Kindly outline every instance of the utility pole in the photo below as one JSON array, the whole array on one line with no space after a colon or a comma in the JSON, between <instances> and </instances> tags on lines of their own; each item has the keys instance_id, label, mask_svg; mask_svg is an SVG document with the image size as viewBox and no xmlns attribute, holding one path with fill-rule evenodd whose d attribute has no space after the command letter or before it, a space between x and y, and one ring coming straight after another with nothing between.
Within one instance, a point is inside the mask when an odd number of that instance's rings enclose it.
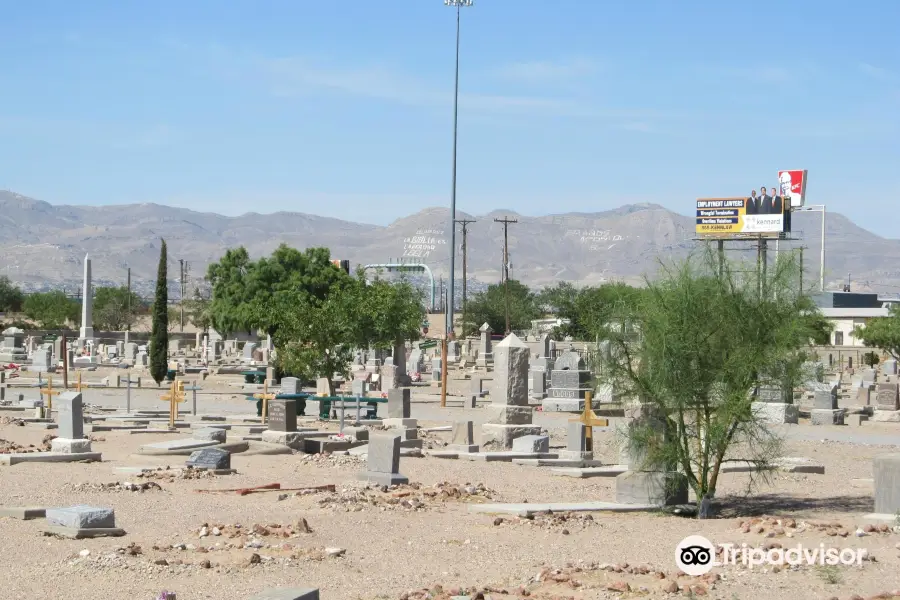
<instances>
[{"instance_id":1,"label":"utility pole","mask_svg":"<svg viewBox=\"0 0 900 600\"><path fill-rule=\"evenodd\" d=\"M505 217L502 219L495 218L494 221L504 224L504 242L503 255L504 261L502 273L505 289L505 299L506 335L510 334L509 300L509 291L508 286L509 274L508 270L509 264L508 239L508 228L509 224L517 223L517 219L509 219Z\"/></svg>"},{"instance_id":2,"label":"utility pole","mask_svg":"<svg viewBox=\"0 0 900 600\"><path fill-rule=\"evenodd\" d=\"M476 220L472 220L460 219L455 222L462 225L462 295L463 331L462 333L464 338L466 334L465 328L467 321L467 234L467 226Z\"/></svg>"},{"instance_id":3,"label":"utility pole","mask_svg":"<svg viewBox=\"0 0 900 600\"><path fill-rule=\"evenodd\" d=\"M184 330L184 278L185 274L184 261L183 259L179 259L180 267L180 280L179 278L180 286L180 331L183 332Z\"/></svg>"},{"instance_id":4,"label":"utility pole","mask_svg":"<svg viewBox=\"0 0 900 600\"><path fill-rule=\"evenodd\" d=\"M131 296L131 270L129 266L127 269L127 295L126 300L127 314L125 338L125 342L128 343L132 317Z\"/></svg>"}]
</instances>

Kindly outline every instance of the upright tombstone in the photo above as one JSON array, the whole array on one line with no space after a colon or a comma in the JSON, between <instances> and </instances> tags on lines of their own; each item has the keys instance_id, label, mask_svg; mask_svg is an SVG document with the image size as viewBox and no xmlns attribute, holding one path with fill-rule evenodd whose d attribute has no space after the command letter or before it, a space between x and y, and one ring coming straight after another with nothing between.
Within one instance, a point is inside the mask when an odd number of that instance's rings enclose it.
<instances>
[{"instance_id":1,"label":"upright tombstone","mask_svg":"<svg viewBox=\"0 0 900 600\"><path fill-rule=\"evenodd\" d=\"M268 400L268 408L267 429L262 432L261 437L262 442L282 445L297 449L302 447L304 437L309 437L304 433L297 431L297 400L276 399Z\"/></svg>"},{"instance_id":2,"label":"upright tombstone","mask_svg":"<svg viewBox=\"0 0 900 600\"><path fill-rule=\"evenodd\" d=\"M39 372L55 372L56 366L52 359L52 347L48 345L44 345L35 350L32 356L32 370Z\"/></svg>"},{"instance_id":3,"label":"upright tombstone","mask_svg":"<svg viewBox=\"0 0 900 600\"><path fill-rule=\"evenodd\" d=\"M638 430L643 438L646 434L666 436L665 423L662 417L656 413L652 405L638 401L629 403L625 408L625 425L619 430L620 440L620 462L630 469L616 477L616 502L624 504L635 504L657 506L688 503L688 484L685 475L674 470L657 470L646 462L646 455L632 443Z\"/></svg>"},{"instance_id":4,"label":"upright tombstone","mask_svg":"<svg viewBox=\"0 0 900 600\"><path fill-rule=\"evenodd\" d=\"M301 380L295 377L283 377L280 382L281 394L298 394L302 392L302 384Z\"/></svg>"},{"instance_id":5,"label":"upright tombstone","mask_svg":"<svg viewBox=\"0 0 900 600\"><path fill-rule=\"evenodd\" d=\"M363 380L359 379L353 379L351 382L351 395L354 397L366 397L366 384Z\"/></svg>"},{"instance_id":6,"label":"upright tombstone","mask_svg":"<svg viewBox=\"0 0 900 600\"><path fill-rule=\"evenodd\" d=\"M253 359L253 353L258 347L257 343L248 341L244 345L242 349L242 362L251 362Z\"/></svg>"},{"instance_id":7,"label":"upright tombstone","mask_svg":"<svg viewBox=\"0 0 900 600\"><path fill-rule=\"evenodd\" d=\"M543 400L546 396L546 372L542 370L529 370L530 382L530 395L532 399Z\"/></svg>"},{"instance_id":8,"label":"upright tombstone","mask_svg":"<svg viewBox=\"0 0 900 600\"><path fill-rule=\"evenodd\" d=\"M491 336L492 330L489 324L485 322L479 329L480 333L480 338L477 358L476 363L476 367L487 367L493 359Z\"/></svg>"},{"instance_id":9,"label":"upright tombstone","mask_svg":"<svg viewBox=\"0 0 900 600\"><path fill-rule=\"evenodd\" d=\"M442 372L442 357L437 356L432 359L431 368L431 375L432 381L437 382L441 382Z\"/></svg>"},{"instance_id":10,"label":"upright tombstone","mask_svg":"<svg viewBox=\"0 0 900 600\"><path fill-rule=\"evenodd\" d=\"M3 336L2 349L0 352L0 360L4 363L19 363L23 362L27 359L27 355L24 345L24 330L14 327L10 327L2 332Z\"/></svg>"},{"instance_id":11,"label":"upright tombstone","mask_svg":"<svg viewBox=\"0 0 900 600\"><path fill-rule=\"evenodd\" d=\"M369 435L367 458L367 470L359 475L360 479L368 482L387 486L405 484L410 480L399 473L401 435Z\"/></svg>"},{"instance_id":12,"label":"upright tombstone","mask_svg":"<svg viewBox=\"0 0 900 600\"><path fill-rule=\"evenodd\" d=\"M457 364L460 360L460 346L458 341L454 340L449 340L447 346L447 358L448 364Z\"/></svg>"},{"instance_id":13,"label":"upright tombstone","mask_svg":"<svg viewBox=\"0 0 900 600\"><path fill-rule=\"evenodd\" d=\"M58 395L54 403L57 410L58 426L58 436L51 441L51 452L66 453L67 454L91 452L91 443L89 439L84 439L82 395L77 392L65 392Z\"/></svg>"},{"instance_id":14,"label":"upright tombstone","mask_svg":"<svg viewBox=\"0 0 900 600\"><path fill-rule=\"evenodd\" d=\"M527 435L540 435L540 428L532 425L532 409L528 403L528 371L529 349L515 334L511 334L495 347L493 355L494 361L494 378L488 417L488 422L482 425L482 446L486 449L492 448L511 449L513 439Z\"/></svg>"},{"instance_id":15,"label":"upright tombstone","mask_svg":"<svg viewBox=\"0 0 900 600\"><path fill-rule=\"evenodd\" d=\"M897 376L898 372L898 360L891 358L889 358L882 363L882 374L887 377Z\"/></svg>"},{"instance_id":16,"label":"upright tombstone","mask_svg":"<svg viewBox=\"0 0 900 600\"><path fill-rule=\"evenodd\" d=\"M424 373L424 359L422 351L415 347L411 352L407 365L407 369L408 373Z\"/></svg>"},{"instance_id":17,"label":"upright tombstone","mask_svg":"<svg viewBox=\"0 0 900 600\"><path fill-rule=\"evenodd\" d=\"M838 408L838 399L839 389L837 385L829 383L817 383L814 389L814 407L811 412L811 425L842 425L844 421L844 411Z\"/></svg>"},{"instance_id":18,"label":"upright tombstone","mask_svg":"<svg viewBox=\"0 0 900 600\"><path fill-rule=\"evenodd\" d=\"M593 459L593 450L588 448L586 430L586 425L579 421L570 421L567 425L566 449L560 453L560 459L573 460L589 460Z\"/></svg>"},{"instance_id":19,"label":"upright tombstone","mask_svg":"<svg viewBox=\"0 0 900 600\"><path fill-rule=\"evenodd\" d=\"M564 353L556 360L550 375L550 383L549 398L545 399L542 404L544 412L583 412L586 394L591 391L591 372L585 368L584 362L580 355L572 350Z\"/></svg>"},{"instance_id":20,"label":"upright tombstone","mask_svg":"<svg viewBox=\"0 0 900 600\"><path fill-rule=\"evenodd\" d=\"M410 403L411 395L409 389L393 389L388 392L388 418L405 419L411 418L411 407Z\"/></svg>"},{"instance_id":21,"label":"upright tombstone","mask_svg":"<svg viewBox=\"0 0 900 600\"><path fill-rule=\"evenodd\" d=\"M799 407L793 403L792 390L785 386L777 385L761 385L757 392L756 399L751 405L751 409L758 418L767 423L776 424L797 424L799 420Z\"/></svg>"},{"instance_id":22,"label":"upright tombstone","mask_svg":"<svg viewBox=\"0 0 900 600\"><path fill-rule=\"evenodd\" d=\"M900 453L890 453L876 456L873 461L874 484L875 490L875 500L874 504L875 514L883 518L888 518L893 522L900 511Z\"/></svg>"},{"instance_id":23,"label":"upright tombstone","mask_svg":"<svg viewBox=\"0 0 900 600\"><path fill-rule=\"evenodd\" d=\"M82 298L82 313L80 335L79 335L82 345L88 341L94 339L94 334L92 324L92 305L93 299L91 275L91 261L87 253L84 259L84 268Z\"/></svg>"},{"instance_id":24,"label":"upright tombstone","mask_svg":"<svg viewBox=\"0 0 900 600\"><path fill-rule=\"evenodd\" d=\"M876 379L876 370L870 367L862 370L862 379L864 383L875 383Z\"/></svg>"},{"instance_id":25,"label":"upright tombstone","mask_svg":"<svg viewBox=\"0 0 900 600\"><path fill-rule=\"evenodd\" d=\"M470 453L478 451L478 446L474 442L474 423L471 421L458 421L453 423L451 438L451 443L447 447L447 451Z\"/></svg>"},{"instance_id":26,"label":"upright tombstone","mask_svg":"<svg viewBox=\"0 0 900 600\"><path fill-rule=\"evenodd\" d=\"M900 410L900 398L898 398L898 389L900 386L896 383L879 383L876 387L876 399L875 408L880 411L896 411Z\"/></svg>"}]
</instances>

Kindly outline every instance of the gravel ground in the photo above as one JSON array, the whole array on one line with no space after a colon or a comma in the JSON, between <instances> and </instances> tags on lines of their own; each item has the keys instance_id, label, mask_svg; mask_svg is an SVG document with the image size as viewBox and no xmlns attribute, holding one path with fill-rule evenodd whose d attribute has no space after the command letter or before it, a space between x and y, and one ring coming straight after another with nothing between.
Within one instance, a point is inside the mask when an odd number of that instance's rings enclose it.
<instances>
[{"instance_id":1,"label":"gravel ground","mask_svg":"<svg viewBox=\"0 0 900 600\"><path fill-rule=\"evenodd\" d=\"M548 470L506 464L419 458L401 458L401 472L420 488L401 488L398 492L367 489L355 480L363 464L352 457L311 458L304 455L232 456L237 475L189 479L154 475L159 488L133 491L99 484L140 483L145 479L113 473L117 466L179 466L184 459L136 455L139 445L183 436L98 432L93 447L103 453L102 464L25 464L0 468L0 506L59 506L85 504L115 508L117 524L128 532L125 537L74 541L42 536L43 521L0 520L0 538L6 542L0 561L7 597L30 599L153 599L164 589L176 592L179 600L249 598L263 589L282 586L319 587L325 599L400 598L412 591L427 589L433 598L474 588L517 597L572 598L666 597L671 589L686 590L680 594L732 599L868 598L900 588L900 534L875 532L857 538L862 515L872 511L872 456L894 448L866 442L897 436L891 425L868 424L854 433L853 442L828 440L845 436L848 429L802 425L788 433L787 455L810 457L826 465L826 475L779 474L747 496L747 475L724 475L719 490L725 518L706 521L652 514L551 515L532 520L474 514L467 509L474 502L531 502L613 500L614 479L581 480L551 476ZM714 578L677 577L674 556L679 540L696 533L718 542L865 548L875 558L860 567L769 569L730 566L713 569ZM235 415L251 411L227 378L211 377L200 397L201 412ZM428 427L463 418L479 421L481 409L445 409L416 401L412 414ZM237 488L278 482L284 489L335 484L336 490L297 495L275 492L246 495L196 493L201 489ZM48 431L33 425L2 424L0 438L20 444L39 444ZM89 404L124 407L124 390L90 389L83 395ZM133 391L133 407L166 410L156 390ZM597 457L617 463L612 433L597 431ZM551 431L558 446L567 416L538 415L535 420ZM449 433L428 434L430 442L446 441ZM776 517L778 522L746 520L765 515Z\"/></svg>"}]
</instances>

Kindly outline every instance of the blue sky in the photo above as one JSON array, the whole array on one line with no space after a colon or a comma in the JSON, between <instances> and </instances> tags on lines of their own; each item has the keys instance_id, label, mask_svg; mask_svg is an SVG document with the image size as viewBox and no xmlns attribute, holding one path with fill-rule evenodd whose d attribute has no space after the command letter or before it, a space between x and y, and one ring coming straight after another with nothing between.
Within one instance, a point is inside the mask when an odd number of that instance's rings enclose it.
<instances>
[{"instance_id":1,"label":"blue sky","mask_svg":"<svg viewBox=\"0 0 900 600\"><path fill-rule=\"evenodd\" d=\"M59 204L163 203L228 214L293 210L382 224L425 207L449 204L455 11L438 0L258 0L54 1L4 2L0 31L0 187ZM655 202L689 215L696 197L741 195L762 184L775 185L778 168L809 168L808 202L823 203L882 235L896 237L900 179L900 2L889 0L850 3L834 0L729 2L709 1L478 0L462 14L458 209L478 214L499 207L533 215L571 211L594 212L633 202Z\"/></svg>"}]
</instances>

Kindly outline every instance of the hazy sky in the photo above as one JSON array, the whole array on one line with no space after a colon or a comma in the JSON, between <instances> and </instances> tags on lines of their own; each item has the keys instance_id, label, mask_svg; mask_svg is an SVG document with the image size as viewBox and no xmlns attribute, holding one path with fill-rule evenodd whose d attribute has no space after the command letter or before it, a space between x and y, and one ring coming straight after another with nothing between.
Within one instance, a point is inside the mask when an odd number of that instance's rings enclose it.
<instances>
[{"instance_id":1,"label":"hazy sky","mask_svg":"<svg viewBox=\"0 0 900 600\"><path fill-rule=\"evenodd\" d=\"M450 203L455 11L438 0L164 0L54 1L4 2L0 30L0 187L55 203L96 204L155 202L229 214L293 210L383 224L427 206ZM691 215L696 197L742 195L761 185L775 185L777 169L809 168L808 201L822 203L883 235L897 237L900 163L900 2L889 0L850 3L843 0L711 1L478 0L462 14L458 207L476 214L502 207L533 215L567 211L594 212L633 202L655 202Z\"/></svg>"}]
</instances>

